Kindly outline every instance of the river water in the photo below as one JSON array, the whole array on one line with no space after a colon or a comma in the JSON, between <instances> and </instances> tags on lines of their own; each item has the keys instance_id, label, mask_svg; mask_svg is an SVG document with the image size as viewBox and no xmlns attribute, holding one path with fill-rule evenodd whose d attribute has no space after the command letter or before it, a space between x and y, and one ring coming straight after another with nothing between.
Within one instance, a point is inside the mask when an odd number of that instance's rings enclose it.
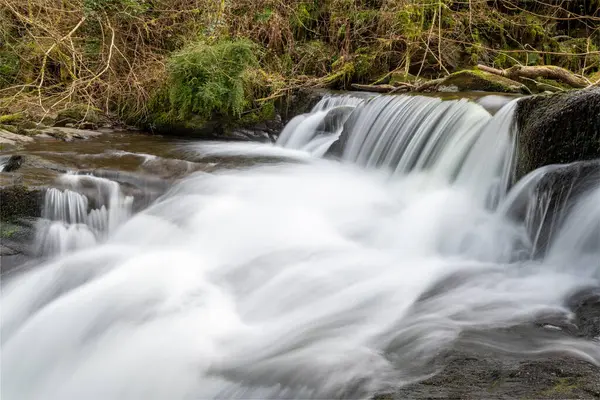
<instances>
[{"instance_id":1,"label":"river water","mask_svg":"<svg viewBox=\"0 0 600 400\"><path fill-rule=\"evenodd\" d=\"M48 190L36 240L40 264L2 283L2 399L42 399L367 398L441 372L440 356L457 345L534 357L541 354L566 353L600 365L600 342L564 333L575 317L568 300L579 293L600 288L600 182L593 180L569 200L540 251L539 232L549 228L536 215L542 212L536 184L561 166L544 167L515 183L512 172L516 153L513 118L514 100L492 115L479 105L466 100L444 101L424 97L382 96L366 101L348 95L323 100L311 113L291 120L276 144L180 142L149 136L103 136L86 143L86 152L59 142L29 152L74 170L56 177L56 188ZM107 172L119 158L118 170L137 174Z\"/></svg>"}]
</instances>

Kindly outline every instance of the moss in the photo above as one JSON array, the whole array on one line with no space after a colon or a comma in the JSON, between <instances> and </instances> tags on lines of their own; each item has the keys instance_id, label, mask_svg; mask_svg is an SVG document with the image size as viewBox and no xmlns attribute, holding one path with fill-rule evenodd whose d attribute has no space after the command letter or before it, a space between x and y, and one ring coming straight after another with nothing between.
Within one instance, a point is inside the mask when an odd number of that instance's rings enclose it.
<instances>
[{"instance_id":1,"label":"moss","mask_svg":"<svg viewBox=\"0 0 600 400\"><path fill-rule=\"evenodd\" d=\"M1 223L0 226L0 238L3 239L9 239L13 237L17 234L19 230L19 226L11 223L5 222L7 223Z\"/></svg>"},{"instance_id":2,"label":"moss","mask_svg":"<svg viewBox=\"0 0 600 400\"><path fill-rule=\"evenodd\" d=\"M58 112L54 125L62 128L68 124L77 124L85 122L96 124L100 123L102 111L94 107L84 104L77 104Z\"/></svg>"},{"instance_id":3,"label":"moss","mask_svg":"<svg viewBox=\"0 0 600 400\"><path fill-rule=\"evenodd\" d=\"M400 84L403 83L413 83L417 81L418 79L417 77L411 74L405 73L400 73L396 72L391 74L389 78L389 84L394 85Z\"/></svg>"},{"instance_id":4,"label":"moss","mask_svg":"<svg viewBox=\"0 0 600 400\"><path fill-rule=\"evenodd\" d=\"M7 222L14 222L24 218L30 218L39 217L41 210L41 206L43 199L44 191L37 188L30 188L23 186L9 186L0 188L0 197L2 201L0 201L0 220L3 226Z\"/></svg>"},{"instance_id":5,"label":"moss","mask_svg":"<svg viewBox=\"0 0 600 400\"><path fill-rule=\"evenodd\" d=\"M496 75L482 71L476 70L467 70L454 73L445 78L437 85L437 89L452 87L459 91L482 91L508 93L529 93L528 89L522 84L501 76Z\"/></svg>"},{"instance_id":6,"label":"moss","mask_svg":"<svg viewBox=\"0 0 600 400\"><path fill-rule=\"evenodd\" d=\"M556 92L572 90L573 88L569 85L562 82L550 79L540 78L536 79L537 84L537 88L541 91L546 91Z\"/></svg>"},{"instance_id":7,"label":"moss","mask_svg":"<svg viewBox=\"0 0 600 400\"><path fill-rule=\"evenodd\" d=\"M18 129L16 126L12 125L4 124L0 124L0 130L5 130L16 134L18 133Z\"/></svg>"},{"instance_id":8,"label":"moss","mask_svg":"<svg viewBox=\"0 0 600 400\"><path fill-rule=\"evenodd\" d=\"M566 395L571 394L578 389L579 385L577 378L569 377L559 378L553 387L541 393L545 396L552 396L559 395L563 396Z\"/></svg>"},{"instance_id":9,"label":"moss","mask_svg":"<svg viewBox=\"0 0 600 400\"><path fill-rule=\"evenodd\" d=\"M0 116L0 124L7 125L15 125L21 123L24 119L25 121L26 117L25 114L21 113L16 113L12 114L9 114Z\"/></svg>"}]
</instances>

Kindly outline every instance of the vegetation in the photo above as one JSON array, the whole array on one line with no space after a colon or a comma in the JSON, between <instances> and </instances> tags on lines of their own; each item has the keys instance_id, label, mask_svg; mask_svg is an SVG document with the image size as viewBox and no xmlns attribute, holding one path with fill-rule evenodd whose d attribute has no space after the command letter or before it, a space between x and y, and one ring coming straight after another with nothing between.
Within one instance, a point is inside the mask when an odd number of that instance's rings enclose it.
<instances>
[{"instance_id":1,"label":"vegetation","mask_svg":"<svg viewBox=\"0 0 600 400\"><path fill-rule=\"evenodd\" d=\"M51 115L77 104L109 113L115 118L141 124L171 123L196 118L203 120L219 117L251 122L272 116L275 101L295 89L308 86L347 89L354 84L417 84L481 64L501 71L515 67L551 65L567 69L588 85L600 80L600 0L581 0L566 2L553 0L153 0L0 0L0 114L14 113L24 108L42 116ZM546 82L544 87L559 86Z\"/></svg>"}]
</instances>

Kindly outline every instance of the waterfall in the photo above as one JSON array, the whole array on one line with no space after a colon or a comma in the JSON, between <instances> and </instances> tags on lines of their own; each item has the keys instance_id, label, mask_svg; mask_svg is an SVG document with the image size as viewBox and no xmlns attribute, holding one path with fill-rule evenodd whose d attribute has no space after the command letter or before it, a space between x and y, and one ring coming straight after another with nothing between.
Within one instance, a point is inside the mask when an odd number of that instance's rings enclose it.
<instances>
[{"instance_id":1,"label":"waterfall","mask_svg":"<svg viewBox=\"0 0 600 400\"><path fill-rule=\"evenodd\" d=\"M50 188L46 191L42 213L42 220L38 222L35 246L39 255L53 255L91 246L104 239L118 226L128 219L132 213L133 198L122 194L119 183L103 178L87 175L66 174L60 178L59 182L65 189Z\"/></svg>"},{"instance_id":2,"label":"waterfall","mask_svg":"<svg viewBox=\"0 0 600 400\"><path fill-rule=\"evenodd\" d=\"M317 103L309 114L296 116L287 124L281 133L276 143L278 146L306 151L316 156L322 156L336 139L337 140L347 119L357 106L363 103L364 99L349 95L342 96L325 96L322 100Z\"/></svg>"},{"instance_id":3,"label":"waterfall","mask_svg":"<svg viewBox=\"0 0 600 400\"><path fill-rule=\"evenodd\" d=\"M178 182L147 208L133 215L130 199L114 181L83 175L64 175L60 188L48 190L43 218L52 223L52 257L3 284L0 338L2 346L2 398L7 400L76 399L121 400L238 398L282 399L365 398L443 373L447 353L457 350L487 358L514 355L528 359L563 353L600 366L600 343L594 322L573 306L573 299L600 292L600 182L597 165L546 166L514 183L515 154L514 101L492 114L474 102L417 96L365 96L326 96L312 111L289 122L276 144L214 143L186 144L189 158L217 154L279 157L277 162L256 163L209 173L198 172Z\"/></svg>"}]
</instances>

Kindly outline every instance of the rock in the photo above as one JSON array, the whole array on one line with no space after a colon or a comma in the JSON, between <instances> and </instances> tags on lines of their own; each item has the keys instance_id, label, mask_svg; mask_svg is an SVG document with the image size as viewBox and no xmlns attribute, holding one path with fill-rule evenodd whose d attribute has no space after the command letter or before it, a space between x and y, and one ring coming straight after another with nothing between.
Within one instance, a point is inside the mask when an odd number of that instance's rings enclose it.
<instances>
[{"instance_id":1,"label":"rock","mask_svg":"<svg viewBox=\"0 0 600 400\"><path fill-rule=\"evenodd\" d=\"M575 319L574 321L578 329L576 334L579 336L585 337L589 339L600 338L600 288L595 288L597 289L584 290L572 296L568 303L569 307L575 313Z\"/></svg>"},{"instance_id":2,"label":"rock","mask_svg":"<svg viewBox=\"0 0 600 400\"><path fill-rule=\"evenodd\" d=\"M16 146L20 144L24 144L24 143L33 141L33 138L23 135L17 134L4 130L0 129L0 150L5 150L8 148Z\"/></svg>"},{"instance_id":3,"label":"rock","mask_svg":"<svg viewBox=\"0 0 600 400\"><path fill-rule=\"evenodd\" d=\"M284 122L287 122L298 115L310 112L315 105L327 94L328 91L311 89L301 89L298 90L286 99L282 99L277 105L277 108L280 112L281 117Z\"/></svg>"},{"instance_id":4,"label":"rock","mask_svg":"<svg viewBox=\"0 0 600 400\"><path fill-rule=\"evenodd\" d=\"M564 164L582 160L591 160L600 158L600 88L591 88L583 90L550 95L542 95L524 98L518 102L516 113L516 119L519 132L517 170L517 179L544 165L557 164Z\"/></svg>"},{"instance_id":5,"label":"rock","mask_svg":"<svg viewBox=\"0 0 600 400\"><path fill-rule=\"evenodd\" d=\"M9 132L17 134L18 133L18 129L16 126L5 124L0 124L0 130L2 130L9 131Z\"/></svg>"},{"instance_id":6,"label":"rock","mask_svg":"<svg viewBox=\"0 0 600 400\"><path fill-rule=\"evenodd\" d=\"M0 157L0 172L11 172L17 170L21 166L23 161L23 157L19 155L8 156Z\"/></svg>"},{"instance_id":7,"label":"rock","mask_svg":"<svg viewBox=\"0 0 600 400\"><path fill-rule=\"evenodd\" d=\"M95 129L102 120L100 110L87 105L76 105L59 112L53 125L57 127L68 127L69 125L73 127L86 127L86 129Z\"/></svg>"},{"instance_id":8,"label":"rock","mask_svg":"<svg viewBox=\"0 0 600 400\"><path fill-rule=\"evenodd\" d=\"M434 80L421 85L417 90L423 92L454 92L477 91L508 93L529 94L531 93L527 86L520 83L504 77L486 72L477 70L467 70L454 73L444 78Z\"/></svg>"},{"instance_id":9,"label":"rock","mask_svg":"<svg viewBox=\"0 0 600 400\"><path fill-rule=\"evenodd\" d=\"M64 127L54 127L52 128L48 128L40 131L40 134L46 134L55 138L60 139L66 141L71 141L75 139L88 139L92 137L98 136L102 134L102 132L87 130Z\"/></svg>"},{"instance_id":10,"label":"rock","mask_svg":"<svg viewBox=\"0 0 600 400\"><path fill-rule=\"evenodd\" d=\"M598 399L600 395L600 369L593 365L566 356L549 358L536 361L527 361L506 357L493 357L489 355L457 352L449 357L450 361L444 369L435 376L418 383L413 383L396 390L374 396L373 400L434 399L583 399Z\"/></svg>"},{"instance_id":11,"label":"rock","mask_svg":"<svg viewBox=\"0 0 600 400\"><path fill-rule=\"evenodd\" d=\"M13 222L25 218L35 218L40 216L45 193L45 188L30 187L15 185L11 186L0 187L0 220L3 224L7 222Z\"/></svg>"},{"instance_id":12,"label":"rock","mask_svg":"<svg viewBox=\"0 0 600 400\"><path fill-rule=\"evenodd\" d=\"M17 125L21 122L25 120L27 120L27 116L23 113L15 113L13 114L8 114L0 116L0 124L7 125Z\"/></svg>"},{"instance_id":13,"label":"rock","mask_svg":"<svg viewBox=\"0 0 600 400\"><path fill-rule=\"evenodd\" d=\"M535 247L533 256L539 256L543 255L556 234L572 205L584 195L600 181L600 160L589 161L572 163L546 173L536 185L529 200L530 204L526 205L528 215L524 218L528 223L528 230L535 239Z\"/></svg>"},{"instance_id":14,"label":"rock","mask_svg":"<svg viewBox=\"0 0 600 400\"><path fill-rule=\"evenodd\" d=\"M22 221L15 223L2 221L0 224L0 272L5 276L4 274L22 265L30 259L33 255L31 251L31 244L35 236L35 224L31 221Z\"/></svg>"}]
</instances>

